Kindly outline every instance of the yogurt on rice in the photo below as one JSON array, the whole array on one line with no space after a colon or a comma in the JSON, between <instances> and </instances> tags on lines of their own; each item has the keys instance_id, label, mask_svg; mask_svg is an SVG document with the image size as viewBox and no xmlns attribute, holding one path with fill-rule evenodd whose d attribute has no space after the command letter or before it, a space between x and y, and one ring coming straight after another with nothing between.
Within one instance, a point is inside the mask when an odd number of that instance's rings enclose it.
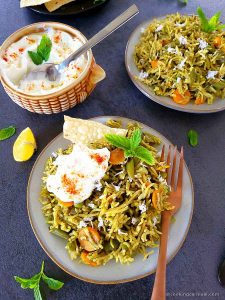
<instances>
[{"instance_id":1,"label":"yogurt on rice","mask_svg":"<svg viewBox=\"0 0 225 300\"><path fill-rule=\"evenodd\" d=\"M85 68L87 61L84 55L73 61L62 72L59 80L55 81L50 81L42 75L35 79L25 79L26 75L31 71L37 67L33 62L28 54L28 51L37 51L37 48L41 41L42 35L46 35L51 39L52 47L49 59L47 63L59 64L72 53L82 46L82 41L77 37L73 36L66 32L51 28L49 28L43 32L30 34L20 39L8 47L0 59L0 64L1 72L5 79L9 81L15 88L27 94L34 95L43 95L55 92L71 84L75 79L79 77Z\"/></svg>"}]
</instances>

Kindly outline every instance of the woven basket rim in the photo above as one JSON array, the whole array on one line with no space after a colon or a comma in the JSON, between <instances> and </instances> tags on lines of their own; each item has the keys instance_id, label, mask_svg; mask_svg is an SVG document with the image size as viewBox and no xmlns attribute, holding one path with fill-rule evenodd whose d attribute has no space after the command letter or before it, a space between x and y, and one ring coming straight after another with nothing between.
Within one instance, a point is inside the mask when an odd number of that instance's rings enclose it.
<instances>
[{"instance_id":1,"label":"woven basket rim","mask_svg":"<svg viewBox=\"0 0 225 300\"><path fill-rule=\"evenodd\" d=\"M87 76L94 61L92 50L90 50L92 49L88 50L88 58L87 63L84 70L78 78L73 81L73 82L66 86L64 88L54 92L42 95L43 94L37 95L33 95L25 93L13 87L13 85L10 85L1 73L1 78L2 84L3 84L14 94L20 97L24 97L29 99L32 100L45 100L50 98L58 97L66 93L73 88L73 87L77 85ZM64 23L52 21L46 21L41 22L38 22L30 24L19 29L14 32L9 36L5 40L1 46L0 51L0 56L2 56L2 52L9 46L5 46L8 42L9 40L22 31L26 29L31 29L35 27L46 25L48 26L48 24L53 27L58 25L62 25L70 29L75 32L74 33L78 32L85 41L87 41L87 39L84 34L77 29L71 26ZM14 42L12 40L11 44Z\"/></svg>"}]
</instances>

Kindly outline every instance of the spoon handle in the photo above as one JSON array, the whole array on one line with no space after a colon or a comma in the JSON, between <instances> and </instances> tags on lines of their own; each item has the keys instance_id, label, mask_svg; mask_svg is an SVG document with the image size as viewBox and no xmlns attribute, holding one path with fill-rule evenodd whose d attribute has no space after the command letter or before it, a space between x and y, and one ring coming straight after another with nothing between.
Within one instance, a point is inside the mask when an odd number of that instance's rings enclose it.
<instances>
[{"instance_id":1,"label":"spoon handle","mask_svg":"<svg viewBox=\"0 0 225 300\"><path fill-rule=\"evenodd\" d=\"M111 22L105 27L101 30L89 40L75 52L72 54L66 59L58 66L58 70L62 70L65 67L72 61L79 57L82 54L86 52L104 39L109 35L128 21L137 14L139 13L139 11L136 5L133 5L130 7L124 12Z\"/></svg>"}]
</instances>

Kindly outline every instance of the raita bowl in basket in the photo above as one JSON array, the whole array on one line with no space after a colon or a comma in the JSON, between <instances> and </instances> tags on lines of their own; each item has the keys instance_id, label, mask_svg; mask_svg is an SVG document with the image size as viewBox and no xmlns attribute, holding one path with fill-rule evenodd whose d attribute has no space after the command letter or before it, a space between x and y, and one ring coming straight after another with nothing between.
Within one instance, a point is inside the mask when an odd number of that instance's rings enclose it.
<instances>
[{"instance_id":1,"label":"raita bowl in basket","mask_svg":"<svg viewBox=\"0 0 225 300\"><path fill-rule=\"evenodd\" d=\"M96 64L91 49L85 54L86 62L84 69L76 79L68 85L58 90L47 94L33 95L24 92L18 88L6 77L1 70L1 82L8 96L17 104L28 111L41 114L49 114L62 112L67 110L84 101L95 87L97 83L105 78L105 72L100 66ZM77 38L83 43L87 41L86 37L78 30L68 25L57 22L42 22L38 23L35 23L22 28L15 32L6 39L2 45L0 51L0 57L3 57L6 50L10 45L16 42L23 37L30 34L43 32L48 28L64 31Z\"/></svg>"}]
</instances>

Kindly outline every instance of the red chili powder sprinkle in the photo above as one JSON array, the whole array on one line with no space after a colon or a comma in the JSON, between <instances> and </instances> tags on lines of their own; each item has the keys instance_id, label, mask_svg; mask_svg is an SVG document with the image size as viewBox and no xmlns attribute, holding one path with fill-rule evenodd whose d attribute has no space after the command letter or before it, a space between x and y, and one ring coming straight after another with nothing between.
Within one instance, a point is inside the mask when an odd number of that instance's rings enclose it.
<instances>
[{"instance_id":1,"label":"red chili powder sprinkle","mask_svg":"<svg viewBox=\"0 0 225 300\"><path fill-rule=\"evenodd\" d=\"M54 41L55 43L59 43L60 39L61 39L60 35L56 35L58 36L54 36Z\"/></svg>"},{"instance_id":2,"label":"red chili powder sprinkle","mask_svg":"<svg viewBox=\"0 0 225 300\"><path fill-rule=\"evenodd\" d=\"M93 159L99 164L100 164L105 161L105 157L102 156L96 153L97 154L92 154L91 157Z\"/></svg>"},{"instance_id":3,"label":"red chili powder sprinkle","mask_svg":"<svg viewBox=\"0 0 225 300\"><path fill-rule=\"evenodd\" d=\"M61 179L63 185L66 189L66 193L67 192L74 195L77 194L78 190L77 192L75 185L75 182L69 178L68 178L66 174L64 174Z\"/></svg>"}]
</instances>

